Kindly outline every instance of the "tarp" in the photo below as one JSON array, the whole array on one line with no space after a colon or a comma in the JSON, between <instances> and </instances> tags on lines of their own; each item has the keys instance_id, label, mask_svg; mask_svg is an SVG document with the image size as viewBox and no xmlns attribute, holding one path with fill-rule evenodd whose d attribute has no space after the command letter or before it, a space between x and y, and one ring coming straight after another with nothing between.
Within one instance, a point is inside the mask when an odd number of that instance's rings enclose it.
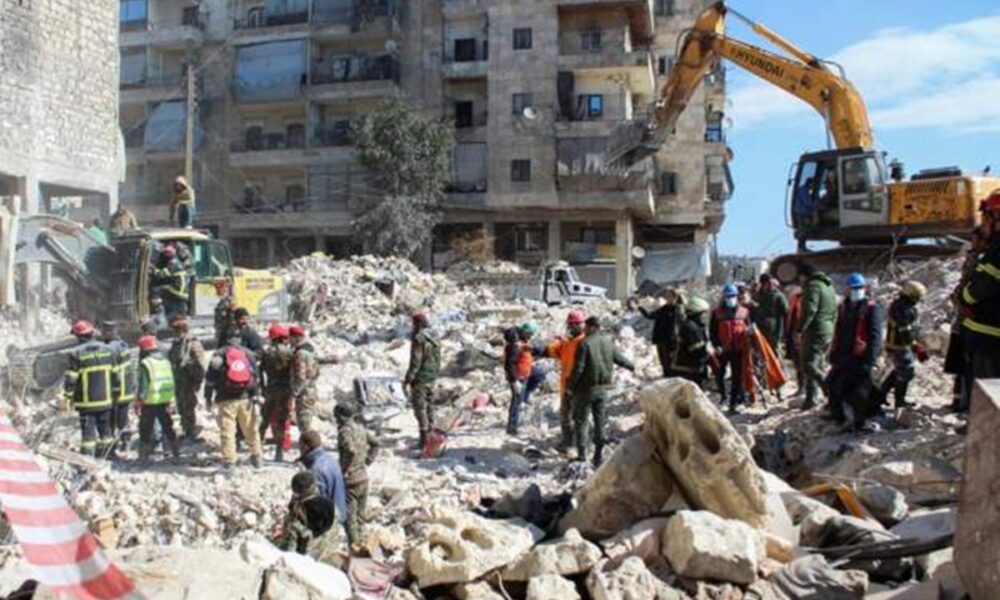
<instances>
[{"instance_id":1,"label":"tarp","mask_svg":"<svg viewBox=\"0 0 1000 600\"><path fill-rule=\"evenodd\" d=\"M170 101L161 103L154 108L146 124L143 142L146 152L178 152L184 149L186 121L186 107L184 101ZM203 130L199 123L195 123L195 148L200 147L204 136Z\"/></svg>"},{"instance_id":2,"label":"tarp","mask_svg":"<svg viewBox=\"0 0 1000 600\"><path fill-rule=\"evenodd\" d=\"M664 284L688 281L697 278L711 276L711 264L710 249L708 244L687 244L672 248L648 251L642 261L638 279L639 282L650 281L657 284Z\"/></svg>"},{"instance_id":3,"label":"tarp","mask_svg":"<svg viewBox=\"0 0 1000 600\"><path fill-rule=\"evenodd\" d=\"M252 101L265 101L294 99L301 95L301 87L305 79L306 69L306 40L291 40L242 46L237 49L233 83L233 93L239 100Z\"/></svg>"},{"instance_id":4,"label":"tarp","mask_svg":"<svg viewBox=\"0 0 1000 600\"><path fill-rule=\"evenodd\" d=\"M0 416L0 503L36 580L62 596L84 600L143 599L126 575L108 559L95 538L69 505L48 475L39 465L33 453L25 445L9 419Z\"/></svg>"}]
</instances>

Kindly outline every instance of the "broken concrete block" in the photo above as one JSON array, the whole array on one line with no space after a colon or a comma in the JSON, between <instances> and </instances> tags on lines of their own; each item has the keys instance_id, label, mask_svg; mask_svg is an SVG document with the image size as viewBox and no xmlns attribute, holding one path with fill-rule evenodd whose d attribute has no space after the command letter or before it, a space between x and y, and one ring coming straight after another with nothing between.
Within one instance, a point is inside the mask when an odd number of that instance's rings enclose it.
<instances>
[{"instance_id":1,"label":"broken concrete block","mask_svg":"<svg viewBox=\"0 0 1000 600\"><path fill-rule=\"evenodd\" d=\"M949 547L916 557L915 562L918 567L920 579L924 581L932 579L947 565L952 565L954 558L954 548Z\"/></svg>"},{"instance_id":2,"label":"broken concrete block","mask_svg":"<svg viewBox=\"0 0 1000 600\"><path fill-rule=\"evenodd\" d=\"M801 545L816 547L825 547L835 545L831 540L846 537L850 534L862 534L869 532L880 539L886 540L895 538L896 536L891 535L877 522L846 515L839 514L831 518L822 517L815 519L811 515L802 524L800 533Z\"/></svg>"},{"instance_id":3,"label":"broken concrete block","mask_svg":"<svg viewBox=\"0 0 1000 600\"><path fill-rule=\"evenodd\" d=\"M891 526L905 519L909 511L906 498L901 492L891 486L879 484L867 484L859 487L857 493L858 498L862 503L877 520L884 525Z\"/></svg>"},{"instance_id":4,"label":"broken concrete block","mask_svg":"<svg viewBox=\"0 0 1000 600\"><path fill-rule=\"evenodd\" d=\"M820 524L826 520L841 515L837 510L823 503L797 491L781 493L781 498L794 525L801 526L807 518Z\"/></svg>"},{"instance_id":5,"label":"broken concrete block","mask_svg":"<svg viewBox=\"0 0 1000 600\"><path fill-rule=\"evenodd\" d=\"M615 560L630 556L636 556L646 561L661 554L661 543L662 533L669 519L665 517L659 517L641 521L610 538L599 543L609 559Z\"/></svg>"},{"instance_id":6,"label":"broken concrete block","mask_svg":"<svg viewBox=\"0 0 1000 600\"><path fill-rule=\"evenodd\" d=\"M956 492L961 478L961 473L947 462L933 457L927 457L912 461L896 461L879 464L861 471L858 477L894 487L905 493L910 501L918 502L922 499L951 495Z\"/></svg>"},{"instance_id":7,"label":"broken concrete block","mask_svg":"<svg viewBox=\"0 0 1000 600\"><path fill-rule=\"evenodd\" d=\"M748 588L746 596L763 600L796 600L802 598L813 598L825 600L851 600L863 598L867 591L869 582L867 573L856 570L838 570L831 567L821 555L810 555L796 560L778 571L766 580L759 580Z\"/></svg>"},{"instance_id":8,"label":"broken concrete block","mask_svg":"<svg viewBox=\"0 0 1000 600\"><path fill-rule=\"evenodd\" d=\"M651 439L688 499L696 508L709 510L725 518L740 519L759 529L766 526L768 514L763 480L746 444L724 415L699 387L687 380L673 378L655 382L639 391L638 397L646 417L642 433Z\"/></svg>"},{"instance_id":9,"label":"broken concrete block","mask_svg":"<svg viewBox=\"0 0 1000 600\"><path fill-rule=\"evenodd\" d=\"M570 529L565 533L563 538L537 545L516 562L505 567L501 572L502 579L506 581L526 581L539 575L552 574L570 576L588 572L602 557L601 550L594 544L584 539L576 529Z\"/></svg>"},{"instance_id":10,"label":"broken concrete block","mask_svg":"<svg viewBox=\"0 0 1000 600\"><path fill-rule=\"evenodd\" d=\"M656 445L646 436L639 434L624 441L578 492L574 496L576 508L563 517L559 524L560 532L574 527L589 538L601 538L611 536L641 520L661 512L668 503L681 502L679 490L668 467L658 459Z\"/></svg>"},{"instance_id":11,"label":"broken concrete block","mask_svg":"<svg viewBox=\"0 0 1000 600\"><path fill-rule=\"evenodd\" d=\"M936 509L924 509L912 512L907 518L890 529L890 532L901 538L927 540L955 533L956 521L958 513L956 507L943 507Z\"/></svg>"},{"instance_id":12,"label":"broken concrete block","mask_svg":"<svg viewBox=\"0 0 1000 600\"><path fill-rule=\"evenodd\" d=\"M261 600L283 600L287 598L301 598L305 600L347 600L353 596L351 584L345 573L327 564L319 562L306 555L285 552L279 560L265 570L261 596Z\"/></svg>"},{"instance_id":13,"label":"broken concrete block","mask_svg":"<svg viewBox=\"0 0 1000 600\"><path fill-rule=\"evenodd\" d=\"M528 584L525 600L580 600L580 596L574 583L558 575L550 574L536 576L531 579Z\"/></svg>"},{"instance_id":14,"label":"broken concrete block","mask_svg":"<svg viewBox=\"0 0 1000 600\"><path fill-rule=\"evenodd\" d=\"M678 574L691 579L707 579L744 584L749 584L756 580L759 562L765 553L761 537L745 522L732 519L726 519L707 511L681 511L671 517L663 534L662 545L663 553Z\"/></svg>"},{"instance_id":15,"label":"broken concrete block","mask_svg":"<svg viewBox=\"0 0 1000 600\"><path fill-rule=\"evenodd\" d=\"M654 576L639 557L630 557L617 566L612 562L605 560L598 564L586 578L586 586L593 600L682 600L685 596Z\"/></svg>"},{"instance_id":16,"label":"broken concrete block","mask_svg":"<svg viewBox=\"0 0 1000 600\"><path fill-rule=\"evenodd\" d=\"M488 583L480 581L481 582L462 583L457 585L452 588L453 595L459 600L505 600L504 596L495 590Z\"/></svg>"},{"instance_id":17,"label":"broken concrete block","mask_svg":"<svg viewBox=\"0 0 1000 600\"><path fill-rule=\"evenodd\" d=\"M543 531L521 519L493 520L481 518L473 514L444 509L432 509L425 540L410 551L408 563L409 569L421 587L473 581L489 571L502 567L518 559L543 537Z\"/></svg>"}]
</instances>

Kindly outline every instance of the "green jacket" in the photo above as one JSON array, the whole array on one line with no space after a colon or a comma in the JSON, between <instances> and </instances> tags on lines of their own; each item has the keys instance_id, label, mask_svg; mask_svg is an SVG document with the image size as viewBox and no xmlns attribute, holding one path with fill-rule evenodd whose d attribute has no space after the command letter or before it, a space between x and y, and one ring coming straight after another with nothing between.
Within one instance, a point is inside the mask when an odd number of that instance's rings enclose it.
<instances>
[{"instance_id":1,"label":"green jacket","mask_svg":"<svg viewBox=\"0 0 1000 600\"><path fill-rule=\"evenodd\" d=\"M802 304L802 314L799 331L803 333L819 334L828 337L833 335L837 312L838 301L832 280L824 273L816 271L808 280L805 286Z\"/></svg>"},{"instance_id":2,"label":"green jacket","mask_svg":"<svg viewBox=\"0 0 1000 600\"><path fill-rule=\"evenodd\" d=\"M366 429L364 425L353 419L339 426L337 436L339 458L345 482L349 485L355 485L367 482L368 478L367 468L374 460L376 450L379 444L374 435Z\"/></svg>"},{"instance_id":3,"label":"green jacket","mask_svg":"<svg viewBox=\"0 0 1000 600\"><path fill-rule=\"evenodd\" d=\"M762 291L755 294L753 298L754 304L751 312L753 321L762 331L768 341L773 347L782 339L784 326L789 310L788 300L780 290L770 290L766 292Z\"/></svg>"},{"instance_id":4,"label":"green jacket","mask_svg":"<svg viewBox=\"0 0 1000 600\"><path fill-rule=\"evenodd\" d=\"M634 371L634 365L620 353L608 336L598 332L587 335L581 343L578 350L574 371L570 378L568 389L572 392L580 390L610 385L612 381L613 370L615 365Z\"/></svg>"},{"instance_id":5,"label":"green jacket","mask_svg":"<svg viewBox=\"0 0 1000 600\"><path fill-rule=\"evenodd\" d=\"M403 381L408 384L417 383L430 383L435 381L438 377L440 369L440 344L428 330L423 330L413 336L412 340L410 364Z\"/></svg>"}]
</instances>

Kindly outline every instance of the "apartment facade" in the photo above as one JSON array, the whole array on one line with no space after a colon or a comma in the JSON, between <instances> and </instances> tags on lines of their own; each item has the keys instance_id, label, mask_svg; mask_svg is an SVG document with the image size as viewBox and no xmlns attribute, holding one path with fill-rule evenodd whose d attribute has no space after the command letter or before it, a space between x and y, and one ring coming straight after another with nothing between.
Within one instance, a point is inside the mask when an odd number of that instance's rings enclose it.
<instances>
[{"instance_id":1,"label":"apartment facade","mask_svg":"<svg viewBox=\"0 0 1000 600\"><path fill-rule=\"evenodd\" d=\"M190 125L195 151L194 181L199 193L199 222L231 241L237 261L250 266L268 265L314 250L349 253L351 221L358 201L375 194L349 146L349 124L393 94L404 93L418 111L454 123L453 171L442 222L423 260L430 268L445 268L455 257L451 244L461 236L480 234L493 241L497 256L530 265L558 259L574 262L585 278L625 295L648 267L635 268L634 247L646 250L645 262L678 249L700 265L712 235L719 229L730 186L722 124L724 85L721 70L702 88L667 147L658 155L625 172L609 171L600 159L613 130L621 123L645 118L670 67L677 37L703 7L703 0L423 0L415 3L386 0L209 0L191 6L173 0L122 0L122 6L141 5L134 20L147 19L145 30L122 21L122 123L131 160L123 197L149 219L164 219L170 180L182 171L184 127ZM124 66L131 61L145 65L144 81L127 81ZM187 119L186 88L193 87L191 124ZM187 65L193 65L193 85L187 86Z\"/></svg>"}]
</instances>

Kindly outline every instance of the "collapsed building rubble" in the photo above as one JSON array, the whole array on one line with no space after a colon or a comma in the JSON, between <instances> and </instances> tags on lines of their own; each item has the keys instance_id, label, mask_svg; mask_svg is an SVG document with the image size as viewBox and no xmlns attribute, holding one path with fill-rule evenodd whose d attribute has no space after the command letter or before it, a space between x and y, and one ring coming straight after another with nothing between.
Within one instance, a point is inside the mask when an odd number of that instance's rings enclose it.
<instances>
[{"instance_id":1,"label":"collapsed building rubble","mask_svg":"<svg viewBox=\"0 0 1000 600\"><path fill-rule=\"evenodd\" d=\"M962 437L953 431L959 420L946 411L952 387L941 371L943 345L933 346L934 357L919 368L913 406L888 416L883 431L852 433L819 418L820 410L802 411L778 398L727 419L709 395L681 380L656 380L660 369L648 339L649 323L613 301L596 301L584 307L607 325L638 370L617 375L609 409L613 453L595 473L568 471L559 452L558 381L553 363L546 384L529 406L525 433L515 438L503 434L508 388L497 368L502 327L521 322L537 321L542 340L561 334L569 307L499 300L487 286L462 284L447 275L427 275L405 260L358 257L343 261L313 255L293 262L287 271L297 319L306 323L323 362L319 429L330 448L336 446L331 414L336 401L363 399L367 420L382 439L383 449L372 469L368 521L361 544L382 569L365 596L351 560L330 568L280 554L263 539L275 532L287 503L294 464L266 464L259 472L239 467L231 477L218 474L214 457L217 427L207 411L199 413L208 443L186 447L182 464L138 469L128 462L113 465L74 456L76 421L45 397L16 414L18 426L79 513L150 597L180 598L194 590L226 590L216 597L283 597L498 598L794 598L810 592L825 598L856 598L885 584L908 586L950 573L950 544L940 540L954 530L954 516L928 516L926 509L954 503L961 472ZM429 306L447 363L440 384L440 419L454 426L444 456L418 462L411 449L417 427L398 382L410 356L406 332L411 309ZM931 261L877 283L878 297L887 298L898 280L918 275L934 284L923 311L925 336L945 336L951 319L946 293L954 271L948 264ZM8 593L28 578L9 535L0 555L0 592ZM844 486L868 512L853 516L834 492L811 496L799 491L819 482ZM843 547L891 548L891 558L851 558L844 569ZM192 566L210 560L218 580L207 582ZM916 538L926 545L919 554L906 554Z\"/></svg>"}]
</instances>

